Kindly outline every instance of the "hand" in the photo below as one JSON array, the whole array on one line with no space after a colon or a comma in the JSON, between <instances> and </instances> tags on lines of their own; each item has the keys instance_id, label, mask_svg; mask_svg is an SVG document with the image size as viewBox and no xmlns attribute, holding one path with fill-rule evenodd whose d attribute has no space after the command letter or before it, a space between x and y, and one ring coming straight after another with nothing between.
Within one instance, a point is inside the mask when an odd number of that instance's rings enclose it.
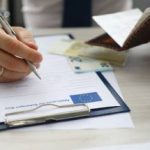
<instances>
[{"instance_id":1,"label":"hand","mask_svg":"<svg viewBox=\"0 0 150 150\"><path fill-rule=\"evenodd\" d=\"M32 33L23 28L19 27L15 27L13 28L17 35L17 39L14 38L7 34L1 29L0 30L0 71L1 73L1 68L4 68L2 75L0 75L0 82L10 82L19 80L27 76L31 71L29 67L25 62L23 59L25 59L31 61L37 68L42 60L42 55L38 52L37 51L37 47L33 38Z\"/></svg>"}]
</instances>

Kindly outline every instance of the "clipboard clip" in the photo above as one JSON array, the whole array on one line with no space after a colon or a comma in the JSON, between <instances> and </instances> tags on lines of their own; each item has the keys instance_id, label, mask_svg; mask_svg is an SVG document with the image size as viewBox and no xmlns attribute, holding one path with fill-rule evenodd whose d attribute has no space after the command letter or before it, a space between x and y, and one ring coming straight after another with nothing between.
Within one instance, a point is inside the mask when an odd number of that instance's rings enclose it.
<instances>
[{"instance_id":1,"label":"clipboard clip","mask_svg":"<svg viewBox=\"0 0 150 150\"><path fill-rule=\"evenodd\" d=\"M44 105L40 105L32 109L27 110L19 111L8 113L5 114L5 123L8 127L12 127L25 126L39 124L48 122L53 121L58 121L70 119L82 117L89 116L90 111L89 107L85 104L71 105L65 105L61 106L54 104L42 104Z\"/></svg>"}]
</instances>

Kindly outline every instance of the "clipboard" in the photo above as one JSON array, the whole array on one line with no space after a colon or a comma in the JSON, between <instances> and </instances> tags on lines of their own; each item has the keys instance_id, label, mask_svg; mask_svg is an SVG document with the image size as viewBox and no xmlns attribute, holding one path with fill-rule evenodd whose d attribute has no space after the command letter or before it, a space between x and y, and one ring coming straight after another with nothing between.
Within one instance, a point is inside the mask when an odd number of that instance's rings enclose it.
<instances>
[{"instance_id":1,"label":"clipboard","mask_svg":"<svg viewBox=\"0 0 150 150\"><path fill-rule=\"evenodd\" d=\"M115 90L103 75L101 72L96 72L96 73L99 78L104 84L110 92L112 95L120 105L120 106L91 109L85 104L84 103L80 104L71 105L61 106L53 104L49 104L41 105L33 109L28 110L26 111L22 111L10 113L5 114L5 120L4 122L0 122L0 131L25 127L32 126L40 125L45 124L55 123L63 121L67 121L71 120L88 118L93 117L103 116L107 115L111 115L119 113L123 113L130 112L130 110L129 108L123 100L118 94ZM41 113L39 117L39 115L37 115L38 110L48 108L48 107L52 108L48 110ZM64 34L66 35L70 38L73 39L74 37L70 34ZM22 114L24 114L23 118L22 115Z\"/></svg>"},{"instance_id":2,"label":"clipboard","mask_svg":"<svg viewBox=\"0 0 150 150\"><path fill-rule=\"evenodd\" d=\"M121 113L130 112L130 110L129 108L111 85L107 80L102 74L101 72L96 72L98 76L102 81L111 93L116 100L120 105L121 106L109 107L97 109L92 109L90 110L86 104L68 105L64 106L52 105L54 104L42 105L37 107L31 110L24 111L20 112L15 112L6 114L5 117L5 122L0 122L0 131L5 130L18 128L23 127L38 125L50 123L54 123L62 121L68 121L74 119L81 119L85 118L101 116L117 114L117 113ZM35 115L37 114L37 110L48 106L53 107L52 111L50 110L41 114L39 117L39 115ZM31 114L29 118L26 117L26 115L26 113L28 117L30 112ZM22 114L25 114L24 117L24 118L19 116L21 115L22 116ZM35 114L34 112L35 110Z\"/></svg>"}]
</instances>

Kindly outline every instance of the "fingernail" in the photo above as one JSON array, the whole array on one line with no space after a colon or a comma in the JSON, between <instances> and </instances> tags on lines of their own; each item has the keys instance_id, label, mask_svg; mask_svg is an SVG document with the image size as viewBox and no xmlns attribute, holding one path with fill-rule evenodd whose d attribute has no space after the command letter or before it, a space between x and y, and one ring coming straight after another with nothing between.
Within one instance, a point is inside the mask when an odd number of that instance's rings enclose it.
<instances>
[{"instance_id":1,"label":"fingernail","mask_svg":"<svg viewBox=\"0 0 150 150\"><path fill-rule=\"evenodd\" d=\"M26 43L29 47L34 49L38 49L38 45L37 47L36 43L32 42L26 42Z\"/></svg>"}]
</instances>

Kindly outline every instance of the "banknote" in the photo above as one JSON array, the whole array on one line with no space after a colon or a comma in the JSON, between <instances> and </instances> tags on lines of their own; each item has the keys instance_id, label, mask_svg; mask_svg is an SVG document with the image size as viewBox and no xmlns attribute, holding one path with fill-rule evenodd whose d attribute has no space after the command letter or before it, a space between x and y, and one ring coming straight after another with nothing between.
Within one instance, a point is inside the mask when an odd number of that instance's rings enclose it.
<instances>
[{"instance_id":1,"label":"banknote","mask_svg":"<svg viewBox=\"0 0 150 150\"><path fill-rule=\"evenodd\" d=\"M67 56L76 57L84 57L106 61L107 61L111 64L116 65L124 65L128 56L128 51L120 51L122 52L115 51L111 49L106 48L97 46L92 46L85 43L83 42L85 41L71 40L62 40L55 43L54 43L50 46L49 53L54 54Z\"/></svg>"},{"instance_id":2,"label":"banknote","mask_svg":"<svg viewBox=\"0 0 150 150\"><path fill-rule=\"evenodd\" d=\"M65 55L75 57L85 57L101 60L107 61L111 63L111 64L118 65L124 65L128 56L128 51L123 51L119 52L114 50L102 47L97 46L93 46L86 44L82 42L75 42L65 51Z\"/></svg>"},{"instance_id":3,"label":"banknote","mask_svg":"<svg viewBox=\"0 0 150 150\"><path fill-rule=\"evenodd\" d=\"M94 59L83 57L68 57L68 61L72 69L75 73L82 73L89 72L93 72L102 71L100 72L112 71L113 69L112 67L108 62Z\"/></svg>"}]
</instances>

